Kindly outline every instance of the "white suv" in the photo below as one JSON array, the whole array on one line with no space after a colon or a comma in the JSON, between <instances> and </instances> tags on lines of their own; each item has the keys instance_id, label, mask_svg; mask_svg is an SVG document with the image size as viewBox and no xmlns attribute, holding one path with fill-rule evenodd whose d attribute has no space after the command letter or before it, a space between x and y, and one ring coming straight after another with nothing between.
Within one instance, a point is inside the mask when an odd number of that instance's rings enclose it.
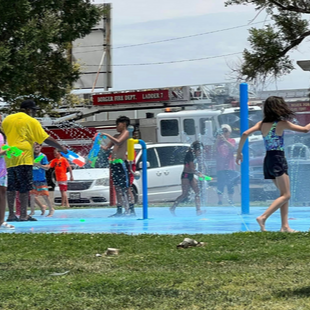
<instances>
[{"instance_id":1,"label":"white suv","mask_svg":"<svg viewBox=\"0 0 310 310\"><path fill-rule=\"evenodd\" d=\"M147 144L147 156L148 168L147 172L148 178L148 198L149 202L174 201L181 193L181 175L183 168L185 153L190 145L181 143L164 143L162 144ZM95 168L91 168L88 164L83 168L73 170L74 181L68 181L68 197L70 205L105 205L109 204L109 167L107 157L109 156L105 152L101 151ZM142 178L134 181L133 186L136 202L142 202ZM137 171L141 171L141 163L142 153L140 145L135 145L136 153L136 163ZM55 204L61 204L61 195L58 187L55 187L54 200Z\"/></svg>"}]
</instances>

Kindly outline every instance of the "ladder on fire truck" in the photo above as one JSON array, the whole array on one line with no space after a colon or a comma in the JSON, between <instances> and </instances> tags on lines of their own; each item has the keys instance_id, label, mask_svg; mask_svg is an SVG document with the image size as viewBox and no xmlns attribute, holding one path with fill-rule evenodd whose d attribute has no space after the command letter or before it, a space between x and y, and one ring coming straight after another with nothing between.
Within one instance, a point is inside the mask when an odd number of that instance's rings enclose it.
<instances>
[{"instance_id":1,"label":"ladder on fire truck","mask_svg":"<svg viewBox=\"0 0 310 310\"><path fill-rule=\"evenodd\" d=\"M186 86L181 86L162 88L121 91L115 91L92 94L84 92L80 94L92 97L91 104L72 108L61 108L56 111L63 117L51 121L55 124L68 120L77 120L98 114L98 113L107 112L130 110L153 109L175 107L180 107L207 108L216 105L233 102L237 98L233 95L236 83L214 83L212 84L206 84Z\"/></svg>"}]
</instances>

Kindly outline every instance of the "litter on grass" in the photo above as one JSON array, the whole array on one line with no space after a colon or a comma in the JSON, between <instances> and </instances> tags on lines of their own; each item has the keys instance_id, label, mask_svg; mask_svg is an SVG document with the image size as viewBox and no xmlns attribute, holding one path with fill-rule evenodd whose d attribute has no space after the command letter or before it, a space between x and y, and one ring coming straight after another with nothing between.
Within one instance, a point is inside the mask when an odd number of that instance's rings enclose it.
<instances>
[{"instance_id":1,"label":"litter on grass","mask_svg":"<svg viewBox=\"0 0 310 310\"><path fill-rule=\"evenodd\" d=\"M53 276L60 276L68 274L70 271L66 271L62 273L53 273L49 275Z\"/></svg>"},{"instance_id":2,"label":"litter on grass","mask_svg":"<svg viewBox=\"0 0 310 310\"><path fill-rule=\"evenodd\" d=\"M106 252L105 251L105 255L109 256L114 255L118 255L120 250L115 248L108 248Z\"/></svg>"},{"instance_id":3,"label":"litter on grass","mask_svg":"<svg viewBox=\"0 0 310 310\"><path fill-rule=\"evenodd\" d=\"M177 248L182 248L197 247L201 247L206 245L206 243L204 242L199 242L193 239L187 238L185 238L182 242L177 245Z\"/></svg>"}]
</instances>

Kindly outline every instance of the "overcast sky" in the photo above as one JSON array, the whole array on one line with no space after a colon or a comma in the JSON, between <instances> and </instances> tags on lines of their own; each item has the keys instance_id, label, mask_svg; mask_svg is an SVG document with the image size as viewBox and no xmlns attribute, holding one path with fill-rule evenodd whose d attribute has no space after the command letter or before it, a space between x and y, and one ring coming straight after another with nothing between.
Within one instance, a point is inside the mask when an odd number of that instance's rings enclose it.
<instances>
[{"instance_id":1,"label":"overcast sky","mask_svg":"<svg viewBox=\"0 0 310 310\"><path fill-rule=\"evenodd\" d=\"M249 47L247 39L250 26L177 40L173 40L166 42L126 48L117 48L122 46L175 38L246 25L252 20L256 27L263 27L266 17L263 13L255 18L257 13L252 6L233 6L225 8L223 0L116 0L104 1L96 0L92 3L112 3L113 68L113 90L148 88L227 82L231 80L231 68L240 62L241 54L237 55L194 61L187 61L167 64L143 66L139 65L129 66L116 66L122 64L136 64L178 61L212 57L242 52L244 48ZM268 85L267 89L282 89L309 88L310 72L305 72L296 65L296 68L291 74L283 77L275 83ZM298 50L290 54L294 60L305 60L309 58L308 50L309 40L301 45Z\"/></svg>"}]
</instances>

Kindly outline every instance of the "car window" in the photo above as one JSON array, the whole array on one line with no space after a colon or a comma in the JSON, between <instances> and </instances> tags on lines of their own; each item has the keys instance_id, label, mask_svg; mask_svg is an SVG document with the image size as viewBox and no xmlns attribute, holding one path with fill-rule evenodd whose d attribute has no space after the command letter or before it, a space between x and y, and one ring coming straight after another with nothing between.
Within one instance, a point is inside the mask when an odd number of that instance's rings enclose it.
<instances>
[{"instance_id":1,"label":"car window","mask_svg":"<svg viewBox=\"0 0 310 310\"><path fill-rule=\"evenodd\" d=\"M155 152L154 148L151 148L147 149L147 161L149 162L150 166L149 165L148 169L157 168L159 167L157 156ZM142 156L138 159L137 167L140 167L140 164L142 160Z\"/></svg>"},{"instance_id":2,"label":"car window","mask_svg":"<svg viewBox=\"0 0 310 310\"><path fill-rule=\"evenodd\" d=\"M161 167L177 165L183 165L184 161L185 154L188 147L184 146L168 146L166 147L158 147L156 148L159 158Z\"/></svg>"}]
</instances>

